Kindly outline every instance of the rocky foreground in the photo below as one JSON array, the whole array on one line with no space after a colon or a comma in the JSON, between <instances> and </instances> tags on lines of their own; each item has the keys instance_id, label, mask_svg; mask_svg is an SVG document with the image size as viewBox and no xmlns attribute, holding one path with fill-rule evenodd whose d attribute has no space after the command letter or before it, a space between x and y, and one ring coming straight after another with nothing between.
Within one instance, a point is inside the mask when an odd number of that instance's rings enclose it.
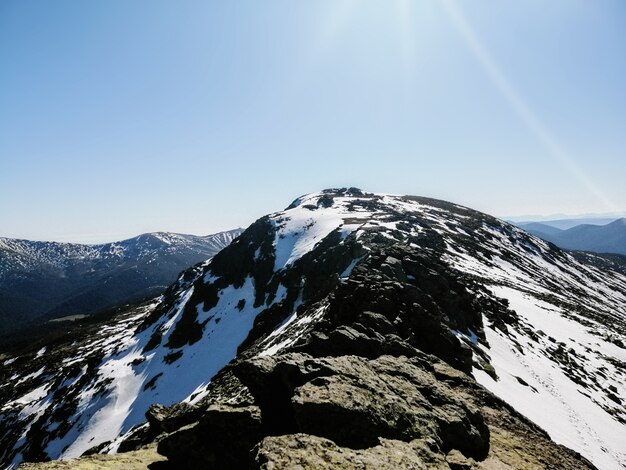
<instances>
[{"instance_id":1,"label":"rocky foreground","mask_svg":"<svg viewBox=\"0 0 626 470\"><path fill-rule=\"evenodd\" d=\"M398 342L408 356L383 355L371 360L358 356L358 346L351 350L347 342L345 351L336 351L336 356L315 357L301 353L282 354L275 357L263 357L237 363L219 377L209 399L199 408L152 411L149 432L161 433L185 423L183 427L159 438L158 451L169 458L157 468L400 468L430 469L511 468L594 468L579 455L552 442L546 434L463 373L436 359ZM368 330L361 322L354 327Z\"/></svg>"},{"instance_id":2,"label":"rocky foreground","mask_svg":"<svg viewBox=\"0 0 626 470\"><path fill-rule=\"evenodd\" d=\"M371 359L358 356L359 341L378 340L365 325L372 320L385 323L382 318L368 314L353 325L364 333L347 328L343 331L361 339L343 342L345 350L336 350L333 356L315 357L302 352L255 358L234 363L216 377L207 398L197 405L179 405L169 408L154 406L147 415L149 425L141 428L120 450L137 448L127 453L91 456L72 461L24 465L19 468L55 469L60 468L177 469L236 468L286 469L290 468L321 469L342 468L483 469L596 468L578 454L551 441L548 435L462 372L399 341L395 347L404 349L402 356L384 355ZM140 446L152 440L156 441L158 453L154 452L154 445Z\"/></svg>"}]
</instances>

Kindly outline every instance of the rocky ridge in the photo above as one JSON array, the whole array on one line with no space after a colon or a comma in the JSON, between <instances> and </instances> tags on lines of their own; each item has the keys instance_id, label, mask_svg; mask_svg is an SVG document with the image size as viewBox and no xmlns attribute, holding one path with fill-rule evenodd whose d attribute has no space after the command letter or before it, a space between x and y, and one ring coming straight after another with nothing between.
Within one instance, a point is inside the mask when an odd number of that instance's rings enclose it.
<instances>
[{"instance_id":1,"label":"rocky ridge","mask_svg":"<svg viewBox=\"0 0 626 470\"><path fill-rule=\"evenodd\" d=\"M24 390L12 394L3 388L0 428L4 428L5 461L76 457L86 451L129 451L158 441L158 450L169 462L152 465L197 468L210 464L222 469L238 465L265 468L328 468L353 461L355 468L390 465L423 468L591 468L621 468L625 463L618 437L624 428L623 334L626 281L623 275L590 266L504 222L466 208L432 199L368 194L352 188L326 191L298 198L287 210L260 219L210 262L185 272L160 300L127 317L126 324L82 349L99 352L87 365L87 354L59 355L54 371L49 362L24 382ZM547 423L533 408L539 402L548 403L557 419ZM53 395L60 389L77 404L71 409ZM113 405L123 419L113 422L107 413ZM584 457L553 442L551 438L581 452ZM79 370L69 377L66 362ZM58 425L58 413L64 413L64 429Z\"/></svg>"}]
</instances>

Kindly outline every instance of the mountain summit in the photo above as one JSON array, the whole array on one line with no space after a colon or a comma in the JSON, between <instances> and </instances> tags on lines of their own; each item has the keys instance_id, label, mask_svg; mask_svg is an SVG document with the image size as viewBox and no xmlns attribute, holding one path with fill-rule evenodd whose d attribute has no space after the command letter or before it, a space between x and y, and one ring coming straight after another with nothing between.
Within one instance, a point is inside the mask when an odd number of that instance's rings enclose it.
<instances>
[{"instance_id":1,"label":"mountain summit","mask_svg":"<svg viewBox=\"0 0 626 470\"><path fill-rule=\"evenodd\" d=\"M382 468L590 468L617 469L626 466L623 441L626 425L626 276L590 266L514 226L466 207L427 198L366 193L354 188L342 188L301 196L284 210L261 218L209 261L189 269L157 300L132 309L86 337L4 359L0 375L0 462L15 465L22 461L78 457L86 452L118 452L150 447L157 439L159 453L167 457L170 468L283 468L297 466L318 468L378 466Z\"/></svg>"}]
</instances>

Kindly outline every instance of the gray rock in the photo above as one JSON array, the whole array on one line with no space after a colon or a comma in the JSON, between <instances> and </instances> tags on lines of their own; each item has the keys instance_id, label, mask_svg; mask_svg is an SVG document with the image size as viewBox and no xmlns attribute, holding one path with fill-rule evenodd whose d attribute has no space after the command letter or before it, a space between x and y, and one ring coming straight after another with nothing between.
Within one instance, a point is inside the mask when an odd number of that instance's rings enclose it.
<instances>
[{"instance_id":1,"label":"gray rock","mask_svg":"<svg viewBox=\"0 0 626 470\"><path fill-rule=\"evenodd\" d=\"M248 386L266 416L273 415L278 418L269 423L274 434L301 432L328 438L341 445L357 448L372 447L382 438L410 441L419 438L431 438L443 450L460 449L465 455L482 459L487 455L489 447L489 431L480 413L458 393L444 383L438 381L433 372L423 369L429 358L425 355L414 358L383 356L373 360L352 356L313 358L302 354L292 353L281 356L257 358L245 361L237 366L233 372ZM440 369L448 367L440 363ZM448 375L455 376L452 369Z\"/></svg>"},{"instance_id":2,"label":"gray rock","mask_svg":"<svg viewBox=\"0 0 626 470\"><path fill-rule=\"evenodd\" d=\"M369 311L365 311L359 316L358 321L363 325L370 328L378 333L383 335L392 334L396 332L395 328L391 323L385 316L378 313Z\"/></svg>"},{"instance_id":3,"label":"gray rock","mask_svg":"<svg viewBox=\"0 0 626 470\"><path fill-rule=\"evenodd\" d=\"M200 421L182 428L164 437L159 443L157 448L159 453L168 457L168 461L176 468L248 468L251 464L250 451L262 437L261 430L261 413L259 408L254 406L238 407L226 404L216 404L210 406Z\"/></svg>"},{"instance_id":4,"label":"gray rock","mask_svg":"<svg viewBox=\"0 0 626 470\"><path fill-rule=\"evenodd\" d=\"M185 402L181 402L169 407L159 404L155 404L151 406L146 414L146 417L151 429L157 434L164 432L171 432L198 419L203 411L196 407Z\"/></svg>"},{"instance_id":5,"label":"gray rock","mask_svg":"<svg viewBox=\"0 0 626 470\"><path fill-rule=\"evenodd\" d=\"M390 278L402 282L407 282L408 280L405 272L402 266L402 262L398 259L388 255L383 263L380 268L381 272Z\"/></svg>"},{"instance_id":6,"label":"gray rock","mask_svg":"<svg viewBox=\"0 0 626 470\"><path fill-rule=\"evenodd\" d=\"M446 454L446 460L451 470L470 470L474 468L475 462L472 458L468 459L462 453L455 449Z\"/></svg>"},{"instance_id":7,"label":"gray rock","mask_svg":"<svg viewBox=\"0 0 626 470\"><path fill-rule=\"evenodd\" d=\"M263 470L296 469L369 469L393 470L404 469L427 470L449 470L449 466L441 455L431 451L426 443L421 440L414 440L410 442L382 439L379 445L366 449L357 450L339 446L332 441L324 438L303 434L286 435L266 437L259 445L256 452L255 465Z\"/></svg>"}]
</instances>

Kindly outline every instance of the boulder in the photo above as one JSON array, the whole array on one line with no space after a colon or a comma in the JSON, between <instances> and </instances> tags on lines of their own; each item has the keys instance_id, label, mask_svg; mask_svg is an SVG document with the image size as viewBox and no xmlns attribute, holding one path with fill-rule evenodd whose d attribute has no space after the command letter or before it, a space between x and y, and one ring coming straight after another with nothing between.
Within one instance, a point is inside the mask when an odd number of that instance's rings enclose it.
<instances>
[{"instance_id":1,"label":"boulder","mask_svg":"<svg viewBox=\"0 0 626 470\"><path fill-rule=\"evenodd\" d=\"M338 468L345 469L365 469L369 468L384 470L410 469L421 470L449 470L449 466L441 455L431 451L427 443L421 440L406 442L395 440L382 439L379 445L365 449L353 449L339 446L331 440L306 434L290 434L292 435L272 436L264 438L256 449L255 462L256 467L265 470L294 469L308 469L333 470Z\"/></svg>"},{"instance_id":2,"label":"boulder","mask_svg":"<svg viewBox=\"0 0 626 470\"><path fill-rule=\"evenodd\" d=\"M151 405L149 409L146 413L146 417L151 429L156 435L164 432L168 433L173 431L198 419L203 412L202 409L185 402L181 402L169 407L159 404Z\"/></svg>"},{"instance_id":3,"label":"boulder","mask_svg":"<svg viewBox=\"0 0 626 470\"><path fill-rule=\"evenodd\" d=\"M480 414L462 395L436 378L428 361L437 360L420 352L415 358L384 356L371 360L356 356L346 356L315 358L299 353L291 353L276 357L265 357L249 359L235 366L233 371L250 390L262 411L265 429L273 434L306 433L330 439L340 446L363 448L377 445L380 438L408 441L416 439L430 439L445 451L457 448L467 456L482 459L487 455L489 447L489 431Z\"/></svg>"},{"instance_id":4,"label":"boulder","mask_svg":"<svg viewBox=\"0 0 626 470\"><path fill-rule=\"evenodd\" d=\"M255 406L237 407L226 404L215 404L210 407L198 422L184 427L164 437L158 444L158 452L168 457L168 461L173 468L248 468L252 464L250 451L261 438L261 413L259 408Z\"/></svg>"}]
</instances>

